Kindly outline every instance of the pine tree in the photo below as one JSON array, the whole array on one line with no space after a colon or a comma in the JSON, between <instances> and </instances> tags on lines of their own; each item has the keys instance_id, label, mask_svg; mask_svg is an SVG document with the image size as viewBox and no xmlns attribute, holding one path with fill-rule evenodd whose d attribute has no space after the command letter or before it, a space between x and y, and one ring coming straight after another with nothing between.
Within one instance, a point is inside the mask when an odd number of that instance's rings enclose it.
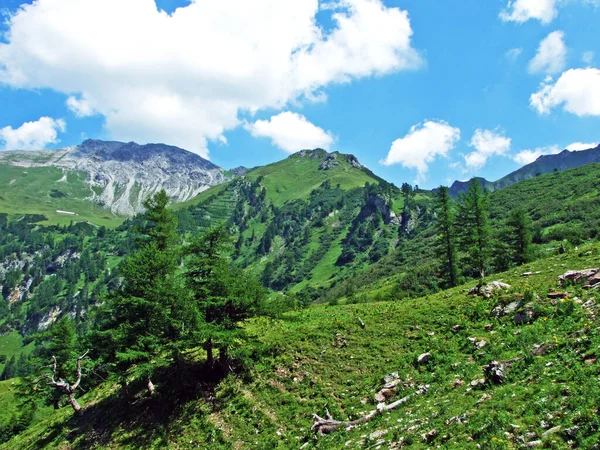
<instances>
[{"instance_id":1,"label":"pine tree","mask_svg":"<svg viewBox=\"0 0 600 450\"><path fill-rule=\"evenodd\" d=\"M124 260L118 269L124 280L123 285L111 294L107 303L109 319L103 324L104 332L96 335L98 342L112 342L112 354L102 357L112 361L126 393L129 378L144 378L150 394L155 390L151 378L157 366L168 364L177 350L176 342L181 332L183 320L182 305L185 301L183 286L177 275L179 255L176 218L167 207L169 199L163 189L145 202L144 226L139 230L141 236L138 243L138 249Z\"/></svg>"},{"instance_id":2,"label":"pine tree","mask_svg":"<svg viewBox=\"0 0 600 450\"><path fill-rule=\"evenodd\" d=\"M223 371L229 371L229 352L235 343L245 338L244 332L240 325L245 320L258 313L265 295L264 289L257 280L240 269L232 266L227 255L231 248L231 238L224 228L220 227L210 231L191 244L187 252L190 256L187 263L186 280L194 299L194 321L189 336L194 341L202 341L207 352L207 360L210 365L214 363L213 348L219 348L219 359Z\"/></svg>"},{"instance_id":3,"label":"pine tree","mask_svg":"<svg viewBox=\"0 0 600 450\"><path fill-rule=\"evenodd\" d=\"M465 254L464 260L468 267L467 273L470 272L483 279L485 275L489 261L491 250L490 233L490 228L488 222L488 208L489 198L487 194L475 179L469 185L467 192L460 196L458 207L459 213L457 218L457 222L461 247Z\"/></svg>"},{"instance_id":4,"label":"pine tree","mask_svg":"<svg viewBox=\"0 0 600 450\"><path fill-rule=\"evenodd\" d=\"M436 248L436 253L442 263L443 277L447 285L451 287L458 285L458 258L456 249L455 214L452 200L449 194L449 189L444 186L440 186L436 197L437 219L437 226L438 244Z\"/></svg>"},{"instance_id":5,"label":"pine tree","mask_svg":"<svg viewBox=\"0 0 600 450\"><path fill-rule=\"evenodd\" d=\"M520 265L530 261L531 257L531 221L526 212L522 209L517 209L510 212L506 225L510 231L508 235L510 249L513 262Z\"/></svg>"}]
</instances>

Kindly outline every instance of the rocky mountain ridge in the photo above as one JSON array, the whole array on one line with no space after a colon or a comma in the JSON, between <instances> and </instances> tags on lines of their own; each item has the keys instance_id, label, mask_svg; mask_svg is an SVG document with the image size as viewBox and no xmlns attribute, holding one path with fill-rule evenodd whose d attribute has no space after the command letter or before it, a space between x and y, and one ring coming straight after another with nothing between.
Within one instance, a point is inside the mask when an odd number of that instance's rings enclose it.
<instances>
[{"instance_id":1,"label":"rocky mountain ridge","mask_svg":"<svg viewBox=\"0 0 600 450\"><path fill-rule=\"evenodd\" d=\"M450 188L450 195L457 198L459 194L466 192L468 186L471 181L477 180L483 188L491 192L534 177L540 175L553 172L554 170L561 171L580 167L587 164L600 162L600 144L597 147L579 151L570 151L566 149L557 154L549 155L541 155L536 160L505 176L496 181L492 182L480 177L476 177L465 182L455 181Z\"/></svg>"},{"instance_id":2,"label":"rocky mountain ridge","mask_svg":"<svg viewBox=\"0 0 600 450\"><path fill-rule=\"evenodd\" d=\"M23 167L43 167L52 166L62 169L65 174L70 171L82 172L86 174L86 181L90 189L89 200L97 202L111 210L115 215L130 216L141 211L143 200L162 188L176 202L181 202L191 199L210 187L228 181L223 169L198 155L179 148L162 144L152 144L140 145L135 143L111 142L89 139L79 145L57 150L29 151L8 151L0 153L0 163Z\"/></svg>"}]
</instances>

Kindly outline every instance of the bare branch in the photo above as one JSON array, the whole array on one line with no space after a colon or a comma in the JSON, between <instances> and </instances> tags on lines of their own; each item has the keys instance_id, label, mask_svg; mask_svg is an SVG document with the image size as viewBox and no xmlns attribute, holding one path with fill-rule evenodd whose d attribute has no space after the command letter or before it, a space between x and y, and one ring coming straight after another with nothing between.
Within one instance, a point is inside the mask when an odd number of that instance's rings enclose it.
<instances>
[{"instance_id":1,"label":"bare branch","mask_svg":"<svg viewBox=\"0 0 600 450\"><path fill-rule=\"evenodd\" d=\"M71 392L75 391L79 386L81 381L82 376L81 367L81 360L88 354L89 350L87 350L84 354L79 357L78 356L77 365L77 379L75 383L71 386Z\"/></svg>"}]
</instances>

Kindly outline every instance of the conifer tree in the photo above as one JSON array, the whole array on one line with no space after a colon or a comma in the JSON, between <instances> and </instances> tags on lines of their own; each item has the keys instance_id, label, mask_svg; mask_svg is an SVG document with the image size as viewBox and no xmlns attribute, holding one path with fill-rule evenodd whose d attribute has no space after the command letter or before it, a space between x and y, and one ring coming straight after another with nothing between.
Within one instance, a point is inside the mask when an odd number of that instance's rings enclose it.
<instances>
[{"instance_id":1,"label":"conifer tree","mask_svg":"<svg viewBox=\"0 0 600 450\"><path fill-rule=\"evenodd\" d=\"M518 264L523 264L531 260L531 220L525 211L519 208L514 210L510 213L506 224L510 232L508 235L508 241L511 251L512 261Z\"/></svg>"},{"instance_id":2,"label":"conifer tree","mask_svg":"<svg viewBox=\"0 0 600 450\"><path fill-rule=\"evenodd\" d=\"M469 185L467 192L461 195L458 204L458 222L457 222L461 247L465 254L464 261L469 268L466 273L470 272L483 279L485 275L489 261L491 250L490 233L491 235L488 219L488 208L489 198L487 194L475 179Z\"/></svg>"},{"instance_id":3,"label":"conifer tree","mask_svg":"<svg viewBox=\"0 0 600 450\"><path fill-rule=\"evenodd\" d=\"M228 254L231 249L231 238L224 227L220 227L209 231L191 244L187 251L190 256L187 263L186 282L193 294L194 320L189 335L192 341L203 342L207 355L207 361L211 366L214 362L213 349L218 347L220 365L225 372L229 371L229 351L235 343L246 338L240 323L258 313L265 295L264 289L256 279L238 268L233 267L229 261Z\"/></svg>"},{"instance_id":4,"label":"conifer tree","mask_svg":"<svg viewBox=\"0 0 600 450\"><path fill-rule=\"evenodd\" d=\"M455 214L452 200L449 194L449 189L444 186L440 186L436 197L438 245L436 247L436 253L442 263L443 277L447 285L451 287L458 285L458 258L456 249L455 218Z\"/></svg>"},{"instance_id":5,"label":"conifer tree","mask_svg":"<svg viewBox=\"0 0 600 450\"><path fill-rule=\"evenodd\" d=\"M157 366L168 364L177 350L176 341L181 331L183 321L182 306L185 301L183 286L177 275L179 255L176 218L167 207L169 199L165 191L161 190L145 202L144 224L139 231L141 236L138 243L138 249L124 260L119 269L124 280L123 285L109 297L108 306L109 320L104 324L105 334L98 334L98 341L105 341L108 333L108 342L112 342L113 352L111 359L126 393L128 379L142 378L146 380L148 392L153 394L154 388L151 378Z\"/></svg>"}]
</instances>

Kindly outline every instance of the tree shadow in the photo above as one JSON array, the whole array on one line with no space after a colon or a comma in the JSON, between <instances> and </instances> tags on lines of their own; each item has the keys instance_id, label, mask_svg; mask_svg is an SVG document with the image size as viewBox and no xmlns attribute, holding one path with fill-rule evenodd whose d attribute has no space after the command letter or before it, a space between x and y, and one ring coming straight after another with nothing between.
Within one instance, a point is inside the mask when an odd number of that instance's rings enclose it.
<instances>
[{"instance_id":1,"label":"tree shadow","mask_svg":"<svg viewBox=\"0 0 600 450\"><path fill-rule=\"evenodd\" d=\"M176 419L190 412L190 405L198 406L199 401L204 408L196 407L193 412L198 415L205 414L207 408L212 411L220 408L214 394L217 386L224 378L226 374L217 363L212 368L206 364L180 362L175 365L158 372L154 378L157 389L153 395L147 394L142 383L133 383L130 390L138 392L133 398L127 399L118 392L86 407L83 415L73 415L68 421L55 425L49 435L37 444L42 447L52 442L67 429L69 433L64 437L71 443L70 449L86 449L98 446L108 446L116 440L123 446L132 446L137 448L160 447L168 447L169 436L179 435L185 422Z\"/></svg>"}]
</instances>

